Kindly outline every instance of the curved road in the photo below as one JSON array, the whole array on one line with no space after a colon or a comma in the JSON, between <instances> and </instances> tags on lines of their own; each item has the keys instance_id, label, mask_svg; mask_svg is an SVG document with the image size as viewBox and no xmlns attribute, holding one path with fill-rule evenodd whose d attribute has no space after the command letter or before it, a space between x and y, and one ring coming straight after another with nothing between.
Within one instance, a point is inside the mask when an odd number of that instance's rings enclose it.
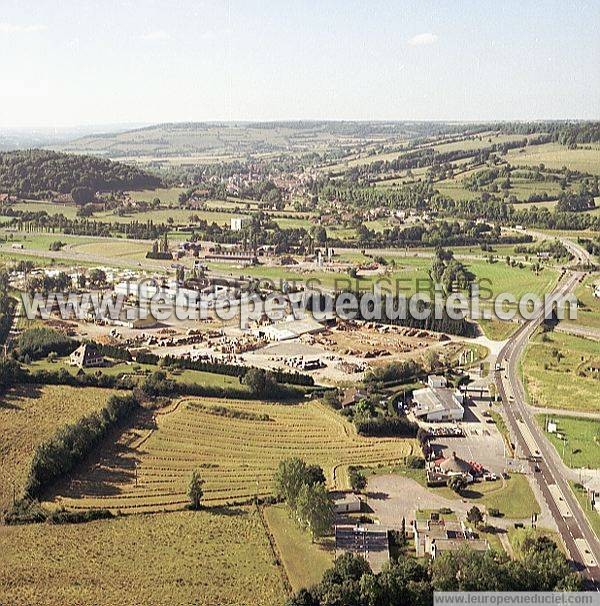
<instances>
[{"instance_id":1,"label":"curved road","mask_svg":"<svg viewBox=\"0 0 600 606\"><path fill-rule=\"evenodd\" d=\"M592 588L600 590L600 541L591 528L587 518L556 461L556 453L535 421L532 411L527 407L525 393L519 374L519 361L530 339L545 318L542 310L535 318L524 323L500 351L497 361L502 369L495 372L495 381L504 405L508 422L517 450L524 458L528 459L544 499L556 523L562 538L575 565ZM564 295L573 292L585 275L583 271L567 271L553 293ZM586 264L592 260L587 252L566 238L563 243L574 253L576 264Z\"/></svg>"}]
</instances>

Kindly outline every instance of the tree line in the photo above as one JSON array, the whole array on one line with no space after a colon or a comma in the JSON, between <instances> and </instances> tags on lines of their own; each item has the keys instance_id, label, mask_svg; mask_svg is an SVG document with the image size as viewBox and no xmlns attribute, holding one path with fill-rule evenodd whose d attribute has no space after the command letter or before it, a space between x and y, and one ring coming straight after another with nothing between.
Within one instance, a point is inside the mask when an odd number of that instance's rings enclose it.
<instances>
[{"instance_id":1,"label":"tree line","mask_svg":"<svg viewBox=\"0 0 600 606\"><path fill-rule=\"evenodd\" d=\"M433 602L433 591L580 591L581 579L571 568L566 558L554 541L543 536L524 540L522 557L515 561L494 551L478 552L465 548L461 550L443 552L432 561L427 563L408 556L401 555L387 563L379 574L373 573L367 561L360 556L346 553L336 559L332 568L325 572L320 583L309 589L302 589L286 602L286 606L418 606L430 606Z\"/></svg>"}]
</instances>

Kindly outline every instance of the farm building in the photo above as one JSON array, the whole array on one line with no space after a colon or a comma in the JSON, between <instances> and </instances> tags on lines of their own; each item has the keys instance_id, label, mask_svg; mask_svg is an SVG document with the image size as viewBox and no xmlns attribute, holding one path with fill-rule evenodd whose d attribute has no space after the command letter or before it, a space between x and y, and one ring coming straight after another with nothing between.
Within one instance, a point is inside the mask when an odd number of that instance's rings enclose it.
<instances>
[{"instance_id":1,"label":"farm building","mask_svg":"<svg viewBox=\"0 0 600 606\"><path fill-rule=\"evenodd\" d=\"M354 494L346 494L334 500L334 511L336 514L340 513L361 512L362 502L359 496Z\"/></svg>"},{"instance_id":2,"label":"farm building","mask_svg":"<svg viewBox=\"0 0 600 606\"><path fill-rule=\"evenodd\" d=\"M490 549L487 541L479 538L476 534L467 528L462 523L440 520L428 520L424 522L414 521L413 526L413 531L416 557L430 556L433 560L440 554L449 551L457 551L467 546L473 550L482 552Z\"/></svg>"},{"instance_id":3,"label":"farm building","mask_svg":"<svg viewBox=\"0 0 600 606\"><path fill-rule=\"evenodd\" d=\"M93 345L89 344L83 344L70 354L70 365L81 368L98 367L103 365L104 361L103 357Z\"/></svg>"},{"instance_id":4,"label":"farm building","mask_svg":"<svg viewBox=\"0 0 600 606\"><path fill-rule=\"evenodd\" d=\"M344 390L343 397L340 404L343 409L349 406L355 405L363 399L367 397L367 392L354 387Z\"/></svg>"},{"instance_id":5,"label":"farm building","mask_svg":"<svg viewBox=\"0 0 600 606\"><path fill-rule=\"evenodd\" d=\"M413 412L417 418L428 422L461 421L464 415L463 396L460 392L452 390L446 387L446 381L444 377L440 377L432 374L428 379L428 387L413 391L413 400L416 406Z\"/></svg>"},{"instance_id":6,"label":"farm building","mask_svg":"<svg viewBox=\"0 0 600 606\"><path fill-rule=\"evenodd\" d=\"M297 338L306 334L316 334L325 330L325 326L313 318L307 317L302 319L290 319L269 325L261 326L255 331L257 337L266 339L270 341L282 341Z\"/></svg>"},{"instance_id":7,"label":"farm building","mask_svg":"<svg viewBox=\"0 0 600 606\"><path fill-rule=\"evenodd\" d=\"M154 328L157 324L157 320L147 309L145 314L142 314L140 308L126 308L128 309L123 309L118 319L111 322L113 325L133 329L140 330Z\"/></svg>"}]
</instances>

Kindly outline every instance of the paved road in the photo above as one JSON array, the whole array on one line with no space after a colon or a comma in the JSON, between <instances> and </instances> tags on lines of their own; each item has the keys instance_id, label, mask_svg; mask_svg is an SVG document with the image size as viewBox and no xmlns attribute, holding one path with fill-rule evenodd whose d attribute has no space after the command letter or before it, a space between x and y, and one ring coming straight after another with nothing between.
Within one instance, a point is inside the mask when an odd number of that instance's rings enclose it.
<instances>
[{"instance_id":1,"label":"paved road","mask_svg":"<svg viewBox=\"0 0 600 606\"><path fill-rule=\"evenodd\" d=\"M519 455L531 461L529 465L540 470L534 474L542 495L555 521L573 562L593 588L600 590L600 542L591 528L584 512L573 494L561 467L557 462L555 453L534 419L533 410L527 406L524 389L519 374L519 361L529 340L543 320L543 311L539 316L523 324L500 351L498 361L502 369L495 372L495 380L505 408L510 429ZM585 274L579 271L568 271L562 278L554 292L564 294L573 292ZM576 263L583 264L590 261L589 254L567 239L564 244L575 254Z\"/></svg>"}]
</instances>

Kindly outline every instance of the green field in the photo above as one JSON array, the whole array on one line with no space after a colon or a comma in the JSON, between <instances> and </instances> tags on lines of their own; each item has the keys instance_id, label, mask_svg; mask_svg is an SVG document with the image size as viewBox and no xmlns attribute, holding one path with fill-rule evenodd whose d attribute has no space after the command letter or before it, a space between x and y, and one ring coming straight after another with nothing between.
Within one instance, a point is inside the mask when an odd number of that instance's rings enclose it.
<instances>
[{"instance_id":1,"label":"green field","mask_svg":"<svg viewBox=\"0 0 600 606\"><path fill-rule=\"evenodd\" d=\"M560 535L556 532L541 528L509 528L508 533L508 537L516 559L522 559L524 555L523 552L524 541L538 538L539 537L546 537L554 541L563 552L565 549Z\"/></svg>"},{"instance_id":2,"label":"green field","mask_svg":"<svg viewBox=\"0 0 600 606\"><path fill-rule=\"evenodd\" d=\"M554 446L566 465L573 468L585 468L596 469L600 468L600 420L560 416L537 415L536 419L548 439ZM555 421L557 425L557 433L545 432L547 420ZM557 434L561 435L560 439Z\"/></svg>"},{"instance_id":3,"label":"green field","mask_svg":"<svg viewBox=\"0 0 600 606\"><path fill-rule=\"evenodd\" d=\"M280 504L265 509L264 514L270 530L274 538L292 588L296 591L304 587L310 587L321 581L324 571L332 567L335 551L331 544L319 544L312 542L310 535L307 531L301 530L298 525L293 519L287 506Z\"/></svg>"},{"instance_id":4,"label":"green field","mask_svg":"<svg viewBox=\"0 0 600 606\"><path fill-rule=\"evenodd\" d=\"M416 440L385 438L377 439L358 436L354 427L334 411L315 401L296 405L270 404L252 401L186 398L156 415L152 423L157 428L148 430L148 419L143 419L121 438L122 444L101 453L78 475L76 483L55 490L56 501L73 508L94 508L101 507L128 512L141 512L183 508L187 503L187 484L192 470L198 469L205 480L205 503L212 505L247 502L257 496L272 495L274 471L282 458L297 456L322 466L331 487L348 488L347 469L349 465L401 464L405 457L417 451ZM216 414L209 408L222 405L231 411L266 415L266 418L246 419ZM137 462L137 483L132 472Z\"/></svg>"},{"instance_id":5,"label":"green field","mask_svg":"<svg viewBox=\"0 0 600 606\"><path fill-rule=\"evenodd\" d=\"M580 488L573 482L569 482L574 494L587 517L594 532L599 539L600 537L600 513L597 509L592 509L590 500L585 489Z\"/></svg>"},{"instance_id":6,"label":"green field","mask_svg":"<svg viewBox=\"0 0 600 606\"><path fill-rule=\"evenodd\" d=\"M596 329L600 331L600 298L594 296L593 285L600 285L600 273L595 273L588 276L584 281L577 289L575 293L579 302L578 308L577 319L573 321L564 321L564 324L572 324L577 326Z\"/></svg>"},{"instance_id":7,"label":"green field","mask_svg":"<svg viewBox=\"0 0 600 606\"><path fill-rule=\"evenodd\" d=\"M58 429L67 424L75 422L83 416L100 409L112 394L111 390L91 388L78 388L63 386L42 386L28 385L9 390L0 400L0 469L0 511L12 504L13 488L19 497L35 449L40 443L54 435Z\"/></svg>"},{"instance_id":8,"label":"green field","mask_svg":"<svg viewBox=\"0 0 600 606\"><path fill-rule=\"evenodd\" d=\"M559 169L566 167L570 169L593 174L600 175L600 148L595 144L592 149L570 149L557 143L549 143L536 146L530 146L522 150L516 149L510 150L505 157L508 162L513 165L536 166L543 164L548 168Z\"/></svg>"},{"instance_id":9,"label":"green field","mask_svg":"<svg viewBox=\"0 0 600 606\"><path fill-rule=\"evenodd\" d=\"M598 366L600 362L598 344L593 341L565 334L555 332L543 337L539 335L531 342L526 351L522 363L526 387L532 404L543 407L570 410L600 411L598 377L589 372L590 366Z\"/></svg>"},{"instance_id":10,"label":"green field","mask_svg":"<svg viewBox=\"0 0 600 606\"><path fill-rule=\"evenodd\" d=\"M497 320L479 320L478 323L486 337L492 340L506 340L515 332L518 327L516 323Z\"/></svg>"},{"instance_id":11,"label":"green field","mask_svg":"<svg viewBox=\"0 0 600 606\"><path fill-rule=\"evenodd\" d=\"M275 564L262 523L255 509L232 508L219 511L180 512L157 515L133 516L85 524L56 526L41 524L16 527L0 527L0 546L3 564L0 568L0 603L13 606L79 606L83 604L101 604L105 606L136 606L149 603L154 606L235 604L241 606L271 606L284 603L285 595L281 572Z\"/></svg>"},{"instance_id":12,"label":"green field","mask_svg":"<svg viewBox=\"0 0 600 606\"><path fill-rule=\"evenodd\" d=\"M469 486L460 496L468 503L489 509L494 508L498 509L504 518L513 519L523 519L530 518L533 513L540 513L540 508L528 482L527 476L514 472L509 479L493 482L478 482ZM449 498L456 498L456 494L448 487L430 489Z\"/></svg>"}]
</instances>

